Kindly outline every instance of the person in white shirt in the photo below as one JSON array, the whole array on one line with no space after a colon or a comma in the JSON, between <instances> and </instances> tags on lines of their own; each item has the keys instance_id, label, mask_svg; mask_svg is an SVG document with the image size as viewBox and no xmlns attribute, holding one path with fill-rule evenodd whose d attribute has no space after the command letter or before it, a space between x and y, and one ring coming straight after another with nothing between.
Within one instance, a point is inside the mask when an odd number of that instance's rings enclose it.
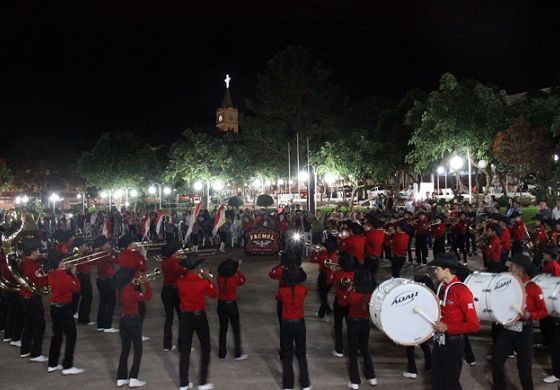
<instances>
[{"instance_id":1,"label":"person in white shirt","mask_svg":"<svg viewBox=\"0 0 560 390\"><path fill-rule=\"evenodd\" d=\"M557 200L556 207L553 208L552 213L553 219L556 220L560 219L560 200Z\"/></svg>"}]
</instances>

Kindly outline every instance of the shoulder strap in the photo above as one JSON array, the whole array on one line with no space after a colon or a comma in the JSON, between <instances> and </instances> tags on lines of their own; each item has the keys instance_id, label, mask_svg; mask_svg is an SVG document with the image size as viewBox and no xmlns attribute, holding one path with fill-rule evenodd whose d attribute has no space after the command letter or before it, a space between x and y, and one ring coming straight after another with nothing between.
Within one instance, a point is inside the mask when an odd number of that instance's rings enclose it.
<instances>
[{"instance_id":1,"label":"shoulder strap","mask_svg":"<svg viewBox=\"0 0 560 390\"><path fill-rule=\"evenodd\" d=\"M458 281L450 284L445 291L444 296L442 301L441 302L440 300L441 306L445 306L447 301L447 296L452 286L459 284L463 285L465 284L459 281ZM438 285L438 286L436 294L439 300L439 294L443 286L443 282Z\"/></svg>"}]
</instances>

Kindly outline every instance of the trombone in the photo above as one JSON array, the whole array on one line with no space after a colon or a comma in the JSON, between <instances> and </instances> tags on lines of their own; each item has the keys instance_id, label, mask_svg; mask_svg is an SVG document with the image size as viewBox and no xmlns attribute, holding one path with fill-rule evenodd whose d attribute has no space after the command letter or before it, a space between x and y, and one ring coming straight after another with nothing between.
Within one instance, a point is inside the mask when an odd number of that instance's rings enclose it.
<instances>
[{"instance_id":1,"label":"trombone","mask_svg":"<svg viewBox=\"0 0 560 390\"><path fill-rule=\"evenodd\" d=\"M180 258L178 259L185 258L190 254L198 253L199 254L207 254L214 255L217 251L217 249L205 249L194 251L191 249L180 249L178 252L178 256L176 257Z\"/></svg>"},{"instance_id":2,"label":"trombone","mask_svg":"<svg viewBox=\"0 0 560 390\"><path fill-rule=\"evenodd\" d=\"M324 262L324 266L328 268L332 271L337 271L342 269L340 265L337 263L329 259L328 259Z\"/></svg>"},{"instance_id":3,"label":"trombone","mask_svg":"<svg viewBox=\"0 0 560 390\"><path fill-rule=\"evenodd\" d=\"M141 247L145 249L146 251L159 249L166 245L166 242L161 242L145 241L142 241L138 242L134 242L133 245L137 247Z\"/></svg>"},{"instance_id":4,"label":"trombone","mask_svg":"<svg viewBox=\"0 0 560 390\"><path fill-rule=\"evenodd\" d=\"M133 278L132 284L136 286L141 285L148 281L153 280L160 277L162 274L160 269L158 268L154 268L152 272L146 273L141 275L134 279Z\"/></svg>"},{"instance_id":5,"label":"trombone","mask_svg":"<svg viewBox=\"0 0 560 390\"><path fill-rule=\"evenodd\" d=\"M110 250L106 250L104 251L100 251L85 255L80 256L74 255L66 258L61 261L59 266L62 266L62 268L67 270L73 266L77 266L86 264L97 261L111 254L113 252ZM47 273L43 265L40 268L36 270L35 275L36 277L41 278L47 277Z\"/></svg>"},{"instance_id":6,"label":"trombone","mask_svg":"<svg viewBox=\"0 0 560 390\"><path fill-rule=\"evenodd\" d=\"M321 245L314 244L306 242L304 245L305 247L309 247L312 251L319 252L320 252L325 249L325 247Z\"/></svg>"}]
</instances>

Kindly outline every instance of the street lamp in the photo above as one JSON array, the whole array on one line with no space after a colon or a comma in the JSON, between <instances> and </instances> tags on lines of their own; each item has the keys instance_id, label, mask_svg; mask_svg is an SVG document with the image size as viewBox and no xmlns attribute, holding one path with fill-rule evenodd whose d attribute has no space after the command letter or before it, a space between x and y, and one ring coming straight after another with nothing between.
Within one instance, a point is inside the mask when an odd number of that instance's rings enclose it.
<instances>
[{"instance_id":1,"label":"street lamp","mask_svg":"<svg viewBox=\"0 0 560 390\"><path fill-rule=\"evenodd\" d=\"M24 205L29 201L29 197L26 195L19 196L19 195L15 197L15 204L20 205L18 204L22 204Z\"/></svg>"},{"instance_id":2,"label":"street lamp","mask_svg":"<svg viewBox=\"0 0 560 390\"><path fill-rule=\"evenodd\" d=\"M165 195L166 195L170 194L172 190L170 188L159 183L153 183L149 188L148 190L150 194L155 194L156 192L156 187L154 186L157 186L158 195L159 199L159 208L161 211L162 205L162 190Z\"/></svg>"},{"instance_id":3,"label":"street lamp","mask_svg":"<svg viewBox=\"0 0 560 390\"><path fill-rule=\"evenodd\" d=\"M206 201L206 208L209 209L210 199L209 201L210 181L206 177L202 177L201 179L195 182L193 186L196 191L200 191L204 188L204 184L202 181L203 179L206 185L206 195L205 193Z\"/></svg>"},{"instance_id":4,"label":"street lamp","mask_svg":"<svg viewBox=\"0 0 560 390\"><path fill-rule=\"evenodd\" d=\"M443 166L439 166L437 169L437 181L438 197L440 193L440 177L443 173L444 175L445 170ZM445 176L445 186L447 186L447 176Z\"/></svg>"},{"instance_id":5,"label":"street lamp","mask_svg":"<svg viewBox=\"0 0 560 390\"><path fill-rule=\"evenodd\" d=\"M308 163L303 166L303 170L299 172L298 177L299 180L304 182L307 181L307 196L308 210L311 214L315 212L314 202L315 190L311 191L311 185L310 181L311 179L311 175L310 168L314 169L313 170L313 175L316 175L316 169L314 165ZM307 171L306 169L307 166Z\"/></svg>"},{"instance_id":6,"label":"street lamp","mask_svg":"<svg viewBox=\"0 0 560 390\"><path fill-rule=\"evenodd\" d=\"M54 193L50 195L49 200L53 205L53 215L56 211L56 202L60 201L61 199L58 194Z\"/></svg>"},{"instance_id":7,"label":"street lamp","mask_svg":"<svg viewBox=\"0 0 560 390\"><path fill-rule=\"evenodd\" d=\"M449 160L449 164L452 169L456 171L459 171L462 167L464 163L464 162L463 158L457 155L455 155Z\"/></svg>"},{"instance_id":8,"label":"street lamp","mask_svg":"<svg viewBox=\"0 0 560 390\"><path fill-rule=\"evenodd\" d=\"M112 190L108 191L101 191L99 194L99 196L103 199L109 198L109 212L112 208L112 198L113 194Z\"/></svg>"}]
</instances>

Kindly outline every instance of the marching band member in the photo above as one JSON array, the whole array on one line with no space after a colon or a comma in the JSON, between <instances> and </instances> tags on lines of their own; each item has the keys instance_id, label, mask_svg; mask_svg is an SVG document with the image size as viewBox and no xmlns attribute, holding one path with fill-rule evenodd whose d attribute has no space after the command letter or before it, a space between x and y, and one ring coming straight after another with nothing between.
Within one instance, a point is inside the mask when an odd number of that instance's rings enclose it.
<instances>
[{"instance_id":1,"label":"marching band member","mask_svg":"<svg viewBox=\"0 0 560 390\"><path fill-rule=\"evenodd\" d=\"M533 354L533 332L532 321L536 321L546 317L548 313L541 288L535 283L531 281L530 275L536 271L531 259L521 254L514 254L509 261L511 272L523 281L527 295L525 308L519 308L521 315L521 320L512 325L504 327L497 335L492 358L492 369L494 388L499 390L507 388L504 367L505 362L513 349L517 352L517 364L520 381L524 390L533 389L532 374L531 370Z\"/></svg>"},{"instance_id":2,"label":"marching band member","mask_svg":"<svg viewBox=\"0 0 560 390\"><path fill-rule=\"evenodd\" d=\"M434 240L433 243L433 254L434 258L441 253L445 253L445 242L446 224L444 221L445 216L441 215L437 217L436 216L434 224L430 229Z\"/></svg>"},{"instance_id":3,"label":"marching band member","mask_svg":"<svg viewBox=\"0 0 560 390\"><path fill-rule=\"evenodd\" d=\"M373 227L366 234L366 260L374 285L377 286L375 275L377 271L379 264L380 259L383 249L385 238L385 231L381 229L382 225L380 221L375 218L370 218L370 223Z\"/></svg>"},{"instance_id":4,"label":"marching band member","mask_svg":"<svg viewBox=\"0 0 560 390\"><path fill-rule=\"evenodd\" d=\"M418 219L414 224L415 234L416 258L417 264L426 264L428 256L427 235L429 231L427 227L427 216L424 212L420 212Z\"/></svg>"},{"instance_id":5,"label":"marching band member","mask_svg":"<svg viewBox=\"0 0 560 390\"><path fill-rule=\"evenodd\" d=\"M334 333L335 335L335 347L332 353L336 357L343 358L343 341L342 337L343 321L347 317L349 308L348 305L342 302L342 298L347 289L348 288L342 285L342 280L346 278L352 282L354 278L355 263L354 258L347 253L340 255L338 262L340 269L328 275L327 284L332 285L334 284L336 289L335 294L335 299L333 305Z\"/></svg>"},{"instance_id":6,"label":"marching band member","mask_svg":"<svg viewBox=\"0 0 560 390\"><path fill-rule=\"evenodd\" d=\"M392 277L399 277L402 268L406 260L407 249L410 241L410 236L406 233L403 230L406 224L405 222L402 222L397 225L396 230L392 237L391 242L391 250L392 254L391 263L391 267Z\"/></svg>"},{"instance_id":7,"label":"marching band member","mask_svg":"<svg viewBox=\"0 0 560 390\"><path fill-rule=\"evenodd\" d=\"M219 350L218 355L220 359L225 359L227 352L226 345L227 339L228 323L230 323L234 334L235 346L235 360L239 361L246 359L248 355L242 353L239 315L237 304L237 288L245 284L246 278L244 274L239 271L239 262L232 259L228 259L221 262L218 267L218 286L219 290L218 299L218 313L220 326L219 335Z\"/></svg>"},{"instance_id":8,"label":"marching band member","mask_svg":"<svg viewBox=\"0 0 560 390\"><path fill-rule=\"evenodd\" d=\"M474 304L472 293L465 285L461 283L455 274L460 267L456 256L452 253L444 253L428 265L435 266L435 275L440 284L437 291L437 295L441 302L441 320L437 321L433 327L436 331L432 356L432 389L437 390L457 390L462 388L459 381L465 346L464 335L479 332L480 326Z\"/></svg>"},{"instance_id":9,"label":"marching band member","mask_svg":"<svg viewBox=\"0 0 560 390\"><path fill-rule=\"evenodd\" d=\"M182 261L181 265L189 270L188 274L176 282L181 308L179 338L181 342L179 367L180 375L180 390L186 390L193 387L189 380L190 357L193 335L196 331L201 347L198 390L207 390L214 389L213 383L207 382L210 357L210 340L209 327L205 309L205 296L214 299L218 297L218 290L213 282L211 274L205 271L193 272L204 259L199 258L198 254L194 253L188 255L186 259Z\"/></svg>"},{"instance_id":10,"label":"marching band member","mask_svg":"<svg viewBox=\"0 0 560 390\"><path fill-rule=\"evenodd\" d=\"M22 305L19 294L17 290L11 290L7 289L2 291L2 303L5 307L6 312L4 332L2 341L14 347L21 347L21 338L23 323L23 314ZM5 256L2 250L0 253L0 272L2 279L9 281L12 285L17 286L18 284L11 273L8 269Z\"/></svg>"},{"instance_id":11,"label":"marching band member","mask_svg":"<svg viewBox=\"0 0 560 390\"><path fill-rule=\"evenodd\" d=\"M118 247L122 249L119 254L117 260L120 267L130 268L138 272L147 272L147 262L145 257L146 255L145 249L141 246L137 248L133 241L132 237L128 236L123 236L118 243Z\"/></svg>"},{"instance_id":12,"label":"marching band member","mask_svg":"<svg viewBox=\"0 0 560 390\"><path fill-rule=\"evenodd\" d=\"M325 264L326 261L337 264L337 255L336 253L338 245L335 237L328 237L325 243L325 247L319 252L313 251L310 257L310 262L319 264L319 272L317 281L319 297L321 302L319 309L317 312L317 317L324 318L325 314L329 315L332 313L332 309L329 304L328 299L328 294L331 286L327 284L327 279L328 275L331 271Z\"/></svg>"},{"instance_id":13,"label":"marching band member","mask_svg":"<svg viewBox=\"0 0 560 390\"><path fill-rule=\"evenodd\" d=\"M543 336L543 344L547 345L550 349L552 368L552 374L542 380L546 383L555 383L560 381L560 318L549 316L544 318L540 322L541 333ZM545 246L543 250L543 265L542 269L543 273L548 273L555 277L560 277L560 266L556 260L558 252L555 246Z\"/></svg>"},{"instance_id":14,"label":"marching band member","mask_svg":"<svg viewBox=\"0 0 560 390\"><path fill-rule=\"evenodd\" d=\"M179 298L176 286L177 281L182 277L188 274L188 270L180 266L179 261L177 257L177 253L181 246L177 241L170 241L162 248L161 253L163 259L160 264L163 277L163 285L161 293L161 298L165 312L164 334L163 341L163 351L168 352L177 348L172 345L172 334L174 315L174 310L177 314L178 321L180 319Z\"/></svg>"},{"instance_id":15,"label":"marching band member","mask_svg":"<svg viewBox=\"0 0 560 390\"><path fill-rule=\"evenodd\" d=\"M500 261L502 268L504 268L508 258L509 258L509 254L511 249L511 240L510 231L507 225L509 220L505 217L501 217L498 221L499 226L501 230L500 241L501 245L502 253Z\"/></svg>"},{"instance_id":16,"label":"marching band member","mask_svg":"<svg viewBox=\"0 0 560 390\"><path fill-rule=\"evenodd\" d=\"M294 386L294 375L293 368L294 342L299 366L299 381L303 390L311 390L308 371L306 351L306 332L304 316L304 300L308 292L307 288L303 284L307 278L305 272L299 267L295 265L291 265L283 274L282 278L286 286L279 288L279 297L283 307L282 316L282 320L283 324L280 328L280 336L282 347L282 358L283 374L282 381L284 390L292 390Z\"/></svg>"},{"instance_id":17,"label":"marching band member","mask_svg":"<svg viewBox=\"0 0 560 390\"><path fill-rule=\"evenodd\" d=\"M73 294L79 292L80 288L80 283L76 273L76 267L74 266L69 270L64 269L61 265L62 255L57 252L50 252L47 258L48 267L50 271L48 274L48 282L51 289L51 301L50 305L53 334L50 345L47 371L51 373L61 369L63 375L80 374L84 372L84 370L73 365L73 358L77 336L76 325L74 320L71 306ZM66 338L65 345L65 351L62 365L59 365L59 359L63 334Z\"/></svg>"},{"instance_id":18,"label":"marching band member","mask_svg":"<svg viewBox=\"0 0 560 390\"><path fill-rule=\"evenodd\" d=\"M96 283L99 294L99 303L97 315L97 331L108 333L116 333L120 330L112 327L114 309L116 304L116 293L110 281L115 274L114 267L116 260L115 255L109 254L96 261L97 275L97 279ZM101 235L95 239L92 245L93 250L106 251L111 250L111 244L105 236Z\"/></svg>"},{"instance_id":19,"label":"marching band member","mask_svg":"<svg viewBox=\"0 0 560 390\"><path fill-rule=\"evenodd\" d=\"M560 266L556 259L558 255L558 251L556 247L552 246L545 246L543 250L543 263L542 272L551 274L551 275L556 277L560 277Z\"/></svg>"},{"instance_id":20,"label":"marching band member","mask_svg":"<svg viewBox=\"0 0 560 390\"><path fill-rule=\"evenodd\" d=\"M525 238L525 230L526 228L524 223L522 220L521 215L517 212L513 212L510 216L511 219L515 219L510 229L511 236L513 239L511 250L512 255L523 252L523 242Z\"/></svg>"},{"instance_id":21,"label":"marching band member","mask_svg":"<svg viewBox=\"0 0 560 390\"><path fill-rule=\"evenodd\" d=\"M364 230L362 226L355 222L350 224L349 236L346 239L342 240L339 246L339 253L341 254L346 252L355 258L357 262L356 266L363 266L365 256L366 240L364 236Z\"/></svg>"},{"instance_id":22,"label":"marching band member","mask_svg":"<svg viewBox=\"0 0 560 390\"><path fill-rule=\"evenodd\" d=\"M74 294L72 303L74 315L78 314L78 323L81 324L90 326L95 324L95 322L90 321L90 314L92 302L92 287L90 275L92 268L92 263L77 265L77 275L80 281L80 285L81 287L79 293ZM80 238L74 239L74 244L78 249L78 254L81 256L87 255L90 250L89 246L84 239Z\"/></svg>"},{"instance_id":23,"label":"marching band member","mask_svg":"<svg viewBox=\"0 0 560 390\"><path fill-rule=\"evenodd\" d=\"M48 359L41 353L45 327L44 310L41 295L37 295L22 286L19 291L22 301L24 323L21 344L20 357L24 358L29 357L31 362L46 362ZM24 258L21 265L23 274L38 290L48 286L48 280L46 277L40 278L36 276L36 271L41 267L43 258L41 256L39 250L41 244L39 240L33 238L25 241L23 247Z\"/></svg>"},{"instance_id":24,"label":"marching band member","mask_svg":"<svg viewBox=\"0 0 560 390\"><path fill-rule=\"evenodd\" d=\"M144 282L145 292L139 291L136 285L134 285L135 272L132 268L122 267L113 277L112 282L117 291L121 309L121 315L119 328L122 347L119 362L117 373L117 388L126 385L130 387L141 387L146 385L146 382L138 379L140 365L142 357L143 348L142 331L142 322L139 307L139 302L144 302L152 298L152 288L148 281ZM128 357L130 352L131 344L134 346L134 350L133 363L129 372L128 370Z\"/></svg>"},{"instance_id":25,"label":"marching band member","mask_svg":"<svg viewBox=\"0 0 560 390\"><path fill-rule=\"evenodd\" d=\"M537 265L540 265L542 262L542 256L543 256L542 252L547 240L547 235L545 225L548 221L544 221L542 217L537 216L535 223L535 231L534 260Z\"/></svg>"},{"instance_id":26,"label":"marching band member","mask_svg":"<svg viewBox=\"0 0 560 390\"><path fill-rule=\"evenodd\" d=\"M461 253L463 256L463 260L464 264L467 264L467 256L466 241L467 237L468 225L466 220L466 216L464 212L458 212L458 220L452 226L453 234L454 238L453 245L453 251L459 259Z\"/></svg>"},{"instance_id":27,"label":"marching band member","mask_svg":"<svg viewBox=\"0 0 560 390\"><path fill-rule=\"evenodd\" d=\"M500 239L501 229L497 223L490 223L486 228L489 241L487 245L483 250L485 256L487 261L488 271L491 272L501 272L502 268L500 263L502 255L502 247Z\"/></svg>"},{"instance_id":28,"label":"marching band member","mask_svg":"<svg viewBox=\"0 0 560 390\"><path fill-rule=\"evenodd\" d=\"M371 276L367 270L360 270L355 273L354 280L352 284L343 295L341 301L349 307L347 322L347 332L349 351L349 368L350 380L347 386L352 389L358 389L361 382L358 365L358 350L364 359L364 373L367 381L372 387L378 384L375 374L374 367L369 349L369 335L370 331L369 310L369 303L374 287Z\"/></svg>"}]
</instances>

